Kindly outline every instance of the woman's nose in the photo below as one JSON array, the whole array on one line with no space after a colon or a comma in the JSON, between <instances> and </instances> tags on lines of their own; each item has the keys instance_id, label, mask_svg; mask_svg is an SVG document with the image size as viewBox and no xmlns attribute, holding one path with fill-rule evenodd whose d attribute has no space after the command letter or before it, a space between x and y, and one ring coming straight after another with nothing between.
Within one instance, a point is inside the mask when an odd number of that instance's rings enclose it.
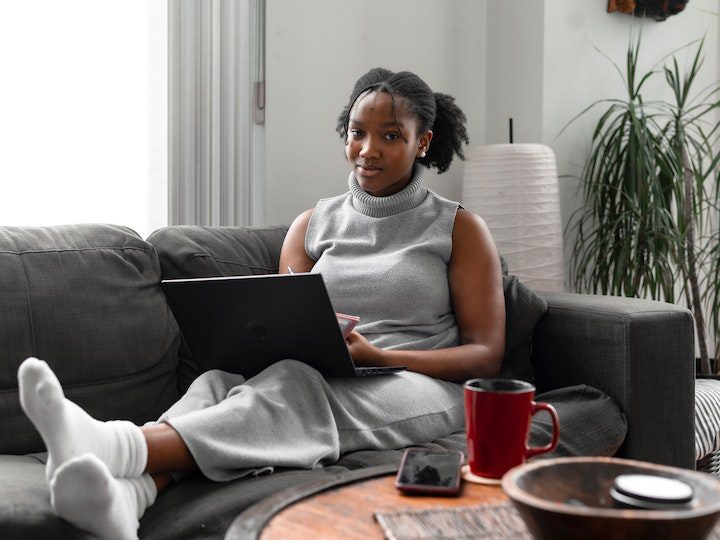
<instances>
[{"instance_id":1,"label":"woman's nose","mask_svg":"<svg viewBox=\"0 0 720 540\"><path fill-rule=\"evenodd\" d=\"M360 151L360 157L377 157L379 153L379 148L375 141L372 137L366 137L362 144Z\"/></svg>"}]
</instances>

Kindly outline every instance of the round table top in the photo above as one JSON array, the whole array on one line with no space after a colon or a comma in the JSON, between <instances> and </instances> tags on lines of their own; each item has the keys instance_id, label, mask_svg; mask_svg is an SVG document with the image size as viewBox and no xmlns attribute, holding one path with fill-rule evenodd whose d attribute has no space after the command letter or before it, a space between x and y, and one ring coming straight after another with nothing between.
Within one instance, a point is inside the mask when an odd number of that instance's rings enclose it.
<instances>
[{"instance_id":1,"label":"round table top","mask_svg":"<svg viewBox=\"0 0 720 540\"><path fill-rule=\"evenodd\" d=\"M420 495L407 495L400 492L394 486L394 473L389 475L360 481L321 492L292 504L275 514L262 531L260 538L264 540L299 538L321 538L334 537L352 539L384 538L383 531L374 518L375 512L385 512L409 509L443 508L505 502L507 498L500 487L463 482L460 495L456 497L444 497Z\"/></svg>"}]
</instances>

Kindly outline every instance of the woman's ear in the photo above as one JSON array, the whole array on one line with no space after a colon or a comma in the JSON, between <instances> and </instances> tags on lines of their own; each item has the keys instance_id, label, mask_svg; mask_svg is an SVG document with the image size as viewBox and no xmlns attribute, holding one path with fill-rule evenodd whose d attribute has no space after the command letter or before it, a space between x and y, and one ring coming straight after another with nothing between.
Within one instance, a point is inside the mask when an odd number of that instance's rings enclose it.
<instances>
[{"instance_id":1,"label":"woman's ear","mask_svg":"<svg viewBox=\"0 0 720 540\"><path fill-rule=\"evenodd\" d=\"M418 141L418 146L417 157L425 157L429 149L433 134L432 130L429 130L419 136Z\"/></svg>"}]
</instances>

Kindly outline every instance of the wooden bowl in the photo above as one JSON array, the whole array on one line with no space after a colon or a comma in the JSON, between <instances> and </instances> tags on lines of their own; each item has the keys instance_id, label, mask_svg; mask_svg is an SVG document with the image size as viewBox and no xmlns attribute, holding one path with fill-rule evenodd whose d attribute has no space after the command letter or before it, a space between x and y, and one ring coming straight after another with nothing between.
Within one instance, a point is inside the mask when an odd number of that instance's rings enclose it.
<instances>
[{"instance_id":1,"label":"wooden bowl","mask_svg":"<svg viewBox=\"0 0 720 540\"><path fill-rule=\"evenodd\" d=\"M503 477L502 487L517 509L531 533L538 539L622 540L627 539L656 538L685 540L704 539L709 535L720 514L720 481L708 474L638 461L614 458L583 457L539 460L512 469ZM617 506L609 492L616 478L620 474L647 474L678 479L690 485L694 492L693 501L685 508L666 510L623 509Z\"/></svg>"}]
</instances>

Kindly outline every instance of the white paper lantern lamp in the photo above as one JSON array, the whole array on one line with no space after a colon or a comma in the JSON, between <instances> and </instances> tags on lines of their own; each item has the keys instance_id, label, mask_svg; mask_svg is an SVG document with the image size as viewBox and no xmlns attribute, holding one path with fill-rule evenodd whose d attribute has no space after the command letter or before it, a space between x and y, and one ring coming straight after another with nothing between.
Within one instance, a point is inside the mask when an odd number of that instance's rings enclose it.
<instances>
[{"instance_id":1,"label":"white paper lantern lamp","mask_svg":"<svg viewBox=\"0 0 720 540\"><path fill-rule=\"evenodd\" d=\"M507 262L510 274L516 275L520 281L532 289L547 291L563 291L564 287L563 245L558 182L554 152L548 147L538 144L499 144L475 147L467 150L463 186L463 205L483 218L490 230L501 254Z\"/></svg>"}]
</instances>

